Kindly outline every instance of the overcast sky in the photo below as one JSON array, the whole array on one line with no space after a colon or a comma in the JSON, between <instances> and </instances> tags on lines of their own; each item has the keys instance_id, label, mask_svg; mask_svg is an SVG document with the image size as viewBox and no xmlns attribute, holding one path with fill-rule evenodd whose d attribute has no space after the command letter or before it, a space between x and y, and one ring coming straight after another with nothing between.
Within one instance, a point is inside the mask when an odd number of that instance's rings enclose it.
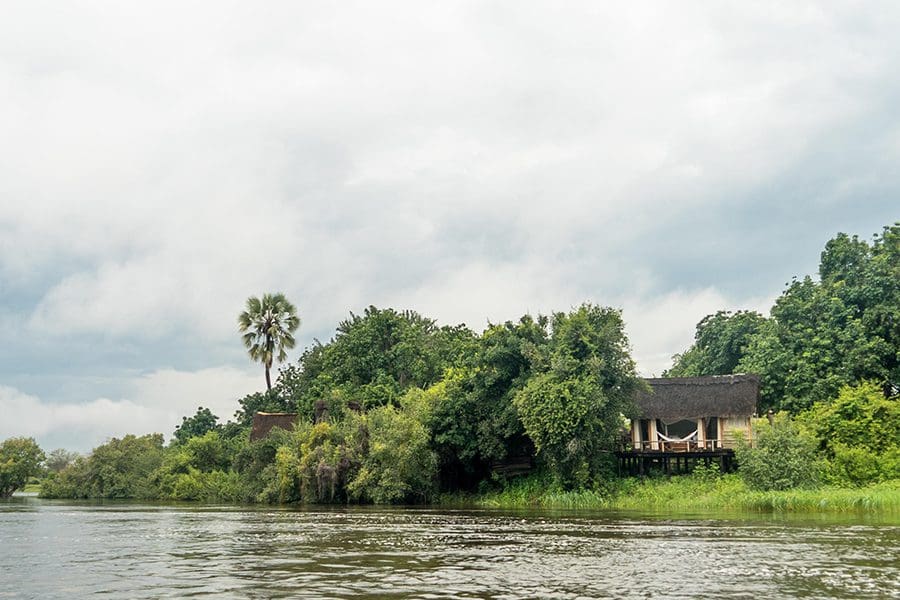
<instances>
[{"instance_id":1,"label":"overcast sky","mask_svg":"<svg viewBox=\"0 0 900 600\"><path fill-rule=\"evenodd\" d=\"M34 435L44 447L88 450L110 436L171 430L200 404L228 419L242 395L265 387L261 368L248 362L235 323L247 296L281 290L298 306L303 322L292 361L313 338L329 339L338 320L371 304L414 309L447 325L463 322L476 329L528 313L566 310L585 301L621 307L640 372L658 375L690 343L697 320L719 309L767 309L792 275L814 274L823 244L840 230L869 237L900 217L900 4L884 3L695 2L624 3L574 2L54 2L4 2L0 20L0 437Z\"/></svg>"}]
</instances>

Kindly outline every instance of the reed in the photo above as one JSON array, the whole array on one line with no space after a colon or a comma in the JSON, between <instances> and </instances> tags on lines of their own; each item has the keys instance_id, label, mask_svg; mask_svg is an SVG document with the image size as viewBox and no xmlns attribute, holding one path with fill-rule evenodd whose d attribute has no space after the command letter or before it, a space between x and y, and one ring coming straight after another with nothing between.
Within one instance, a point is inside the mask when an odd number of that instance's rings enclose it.
<instances>
[{"instance_id":1,"label":"reed","mask_svg":"<svg viewBox=\"0 0 900 600\"><path fill-rule=\"evenodd\" d=\"M502 490L463 499L456 496L457 504L461 503L494 508L529 508L644 510L684 512L723 510L749 512L825 512L900 513L900 479L858 488L829 487L762 492L750 490L736 474L718 476L685 476L619 480L604 490L565 491L541 477L522 478L509 484Z\"/></svg>"}]
</instances>

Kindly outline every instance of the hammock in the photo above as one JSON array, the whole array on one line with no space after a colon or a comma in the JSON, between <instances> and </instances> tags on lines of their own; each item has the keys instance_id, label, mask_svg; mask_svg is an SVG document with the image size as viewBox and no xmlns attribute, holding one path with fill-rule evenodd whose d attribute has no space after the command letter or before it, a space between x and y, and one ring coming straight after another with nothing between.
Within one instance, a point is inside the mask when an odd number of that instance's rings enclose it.
<instances>
[{"instance_id":1,"label":"hammock","mask_svg":"<svg viewBox=\"0 0 900 600\"><path fill-rule=\"evenodd\" d=\"M698 432L696 429L694 432L683 438L669 437L657 431L658 436L661 440L669 442L683 442L690 441L697 436Z\"/></svg>"}]
</instances>

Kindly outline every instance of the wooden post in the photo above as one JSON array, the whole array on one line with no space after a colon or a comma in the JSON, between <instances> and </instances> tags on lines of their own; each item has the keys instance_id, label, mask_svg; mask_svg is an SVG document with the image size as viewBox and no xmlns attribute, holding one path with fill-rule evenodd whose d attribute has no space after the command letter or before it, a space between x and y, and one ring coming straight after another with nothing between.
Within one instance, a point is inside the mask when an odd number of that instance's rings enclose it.
<instances>
[{"instance_id":1,"label":"wooden post","mask_svg":"<svg viewBox=\"0 0 900 600\"><path fill-rule=\"evenodd\" d=\"M656 423L656 419L650 419L648 423L648 435L650 439L650 446L652 450L659 450L658 436L657 431Z\"/></svg>"},{"instance_id":2,"label":"wooden post","mask_svg":"<svg viewBox=\"0 0 900 600\"><path fill-rule=\"evenodd\" d=\"M698 431L697 440L699 450L700 449L705 449L706 443L705 418L701 418L697 420Z\"/></svg>"}]
</instances>

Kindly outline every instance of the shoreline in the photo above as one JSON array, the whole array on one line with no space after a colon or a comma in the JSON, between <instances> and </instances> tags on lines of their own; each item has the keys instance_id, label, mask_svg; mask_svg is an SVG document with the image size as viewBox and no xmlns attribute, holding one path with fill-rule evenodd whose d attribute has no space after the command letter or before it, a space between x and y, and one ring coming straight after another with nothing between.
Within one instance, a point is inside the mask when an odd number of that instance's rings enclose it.
<instances>
[{"instance_id":1,"label":"shoreline","mask_svg":"<svg viewBox=\"0 0 900 600\"><path fill-rule=\"evenodd\" d=\"M636 511L677 513L729 512L737 514L799 513L900 515L900 480L891 480L857 488L826 486L816 488L775 491L753 491L734 473L711 478L688 475L668 477L653 477L642 480L634 478L614 480L609 489L602 491L591 490L565 491L538 477L527 477L509 483L505 489L478 494L456 493L442 494L429 503L411 506L425 508L461 508ZM365 506L388 507L401 505L342 504L283 504L249 503L253 506ZM186 505L248 505L244 503L191 501L177 501ZM35 485L19 491L14 496L40 498ZM168 500L134 498L126 501L149 502L172 502Z\"/></svg>"},{"instance_id":2,"label":"shoreline","mask_svg":"<svg viewBox=\"0 0 900 600\"><path fill-rule=\"evenodd\" d=\"M589 509L689 512L726 511L749 513L836 513L900 514L900 480L892 480L857 488L845 488L829 486L807 489L795 489L780 491L752 491L737 475L725 475L714 478L703 478L692 476L619 480L610 491L566 491L543 484L534 478L512 483L504 490L468 497L468 504L481 507L502 508ZM464 496L455 499L465 501Z\"/></svg>"}]
</instances>

